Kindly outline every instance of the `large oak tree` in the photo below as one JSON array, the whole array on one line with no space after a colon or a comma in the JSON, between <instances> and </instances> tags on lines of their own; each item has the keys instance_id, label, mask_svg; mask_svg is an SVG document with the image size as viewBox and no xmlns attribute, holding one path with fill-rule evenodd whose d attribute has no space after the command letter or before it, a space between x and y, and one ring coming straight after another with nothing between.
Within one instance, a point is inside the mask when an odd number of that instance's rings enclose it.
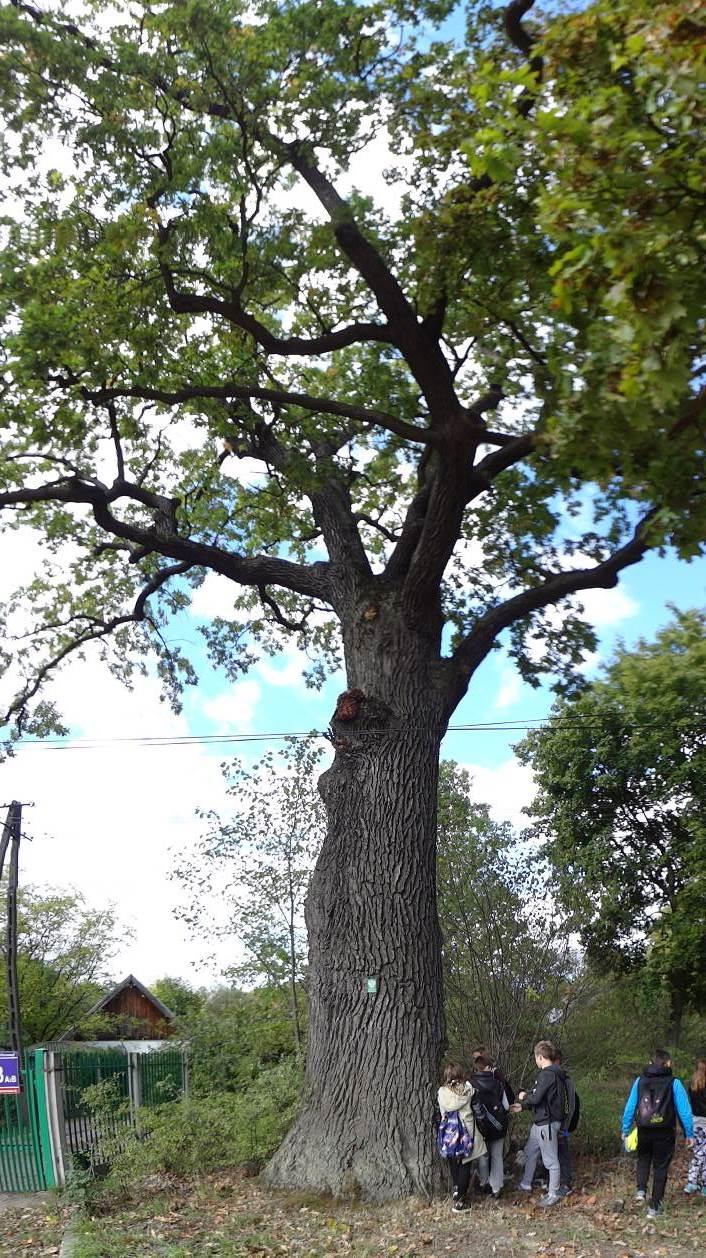
<instances>
[{"instance_id":1,"label":"large oak tree","mask_svg":"<svg viewBox=\"0 0 706 1258\"><path fill-rule=\"evenodd\" d=\"M575 15L532 20L532 0L514 0L503 10L471 5L464 42L440 42L432 30L453 8L442 0L383 4L335 0L182 0L117 6L86 0L73 17L16 0L1 11L5 171L9 197L1 296L5 335L0 508L9 526L27 524L47 539L46 568L19 598L35 629L11 648L24 678L6 716L17 732L56 722L45 685L66 657L97 642L115 670L128 677L153 651L175 702L193 670L163 639L163 624L210 572L232 581L234 613L206 630L211 657L233 676L249 662L252 641L291 633L315 655L317 676L342 653L349 688L331 720L336 759L320 781L329 830L308 894L311 1007L305 1106L268 1171L273 1182L339 1191L354 1184L377 1199L430 1188L435 1176L428 1115L442 1039L440 940L433 886L438 745L477 668L504 632L526 678L576 661L592 639L571 599L585 589L608 588L651 547L673 544L693 556L706 534L706 499L700 491L706 394L700 389L703 267L703 42L697 4L600 2ZM369 153L390 146L386 211L364 183Z\"/></svg>"}]
</instances>

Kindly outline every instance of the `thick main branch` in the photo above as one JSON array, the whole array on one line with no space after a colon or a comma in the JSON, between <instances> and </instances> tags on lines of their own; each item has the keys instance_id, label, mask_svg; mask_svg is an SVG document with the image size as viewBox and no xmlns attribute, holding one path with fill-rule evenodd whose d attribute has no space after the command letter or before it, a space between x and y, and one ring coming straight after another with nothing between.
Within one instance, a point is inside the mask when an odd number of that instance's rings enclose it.
<instances>
[{"instance_id":1,"label":"thick main branch","mask_svg":"<svg viewBox=\"0 0 706 1258\"><path fill-rule=\"evenodd\" d=\"M294 406L316 413L334 415L359 422L369 427L379 427L407 440L424 444L433 443L436 438L432 431L406 422L389 413L307 394L237 384L231 382L218 386L192 385L174 389L160 389L134 385L117 386L99 390L83 390L85 399L99 406L118 398L132 398L172 405L203 399L234 399L262 401L280 406Z\"/></svg>"},{"instance_id":2,"label":"thick main branch","mask_svg":"<svg viewBox=\"0 0 706 1258\"><path fill-rule=\"evenodd\" d=\"M486 657L499 635L513 624L535 612L557 603L563 598L587 589L612 589L618 584L619 572L640 561L650 547L644 535L655 512L652 508L636 526L631 539L607 558L591 568L571 569L556 573L540 584L522 592L491 609L477 621L473 629L460 643L449 661L449 711L453 710L462 697L475 670Z\"/></svg>"},{"instance_id":3,"label":"thick main branch","mask_svg":"<svg viewBox=\"0 0 706 1258\"><path fill-rule=\"evenodd\" d=\"M180 536L174 531L140 525L119 519L111 510L113 503L123 498L139 501L153 508L163 501L140 487L121 481L110 487L73 477L67 478L46 485L9 491L0 494L0 510L20 504L59 503L91 506L97 524L106 533L169 558L220 573L239 584L253 587L278 585L293 592L328 601L328 563L320 562L311 565L299 564L268 555L246 556L216 546Z\"/></svg>"}]
</instances>

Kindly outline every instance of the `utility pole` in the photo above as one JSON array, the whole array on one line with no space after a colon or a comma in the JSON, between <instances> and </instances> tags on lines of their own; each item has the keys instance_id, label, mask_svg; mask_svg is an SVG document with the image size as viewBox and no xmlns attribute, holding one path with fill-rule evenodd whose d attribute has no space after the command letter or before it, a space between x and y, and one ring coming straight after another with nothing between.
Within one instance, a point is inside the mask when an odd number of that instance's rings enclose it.
<instances>
[{"instance_id":1,"label":"utility pole","mask_svg":"<svg viewBox=\"0 0 706 1258\"><path fill-rule=\"evenodd\" d=\"M0 878L2 877L8 846L11 846L7 893L7 914L6 953L10 1040L11 1050L21 1056L22 1050L19 993L17 973L17 898L19 875L19 848L21 835L22 803L13 800L9 806L0 844Z\"/></svg>"}]
</instances>

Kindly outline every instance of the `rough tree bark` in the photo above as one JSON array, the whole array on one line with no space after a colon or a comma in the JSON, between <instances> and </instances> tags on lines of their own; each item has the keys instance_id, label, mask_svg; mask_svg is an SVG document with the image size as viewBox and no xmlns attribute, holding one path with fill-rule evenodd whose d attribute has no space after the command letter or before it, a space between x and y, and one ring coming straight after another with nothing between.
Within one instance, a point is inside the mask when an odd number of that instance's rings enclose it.
<instances>
[{"instance_id":1,"label":"rough tree bark","mask_svg":"<svg viewBox=\"0 0 706 1258\"><path fill-rule=\"evenodd\" d=\"M267 1170L269 1183L364 1196L379 1200L432 1191L436 1173L430 1123L443 1033L441 959L435 880L436 805L439 747L447 722L442 688L435 684L428 635L406 631L402 620L388 604L363 609L356 632L348 635L348 676L356 684L340 698L331 728L336 758L319 783L328 816L328 832L310 885L306 913L310 944L310 1016L305 1098L299 1118ZM378 989L368 992L368 980Z\"/></svg>"}]
</instances>

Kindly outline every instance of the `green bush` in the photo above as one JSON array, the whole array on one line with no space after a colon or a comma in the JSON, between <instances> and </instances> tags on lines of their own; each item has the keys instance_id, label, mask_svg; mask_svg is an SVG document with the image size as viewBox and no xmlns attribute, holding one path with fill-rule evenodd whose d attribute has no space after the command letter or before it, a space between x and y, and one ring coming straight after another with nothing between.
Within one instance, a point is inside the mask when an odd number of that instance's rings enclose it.
<instances>
[{"instance_id":1,"label":"green bush","mask_svg":"<svg viewBox=\"0 0 706 1258\"><path fill-rule=\"evenodd\" d=\"M575 1139L575 1146L578 1152L597 1157L617 1157L621 1152L620 1130L623 1110L635 1076L625 1075L606 1079L599 1076L579 1076L574 1079L581 1102L581 1116Z\"/></svg>"},{"instance_id":2,"label":"green bush","mask_svg":"<svg viewBox=\"0 0 706 1258\"><path fill-rule=\"evenodd\" d=\"M242 1093L225 1092L202 1097L188 1097L151 1109L140 1109L138 1130L116 1155L106 1185L107 1191L125 1190L144 1176L161 1172L186 1175L239 1165L252 1160L263 1161L274 1152L295 1116L301 1081L300 1071L291 1060L261 1073Z\"/></svg>"}]
</instances>

